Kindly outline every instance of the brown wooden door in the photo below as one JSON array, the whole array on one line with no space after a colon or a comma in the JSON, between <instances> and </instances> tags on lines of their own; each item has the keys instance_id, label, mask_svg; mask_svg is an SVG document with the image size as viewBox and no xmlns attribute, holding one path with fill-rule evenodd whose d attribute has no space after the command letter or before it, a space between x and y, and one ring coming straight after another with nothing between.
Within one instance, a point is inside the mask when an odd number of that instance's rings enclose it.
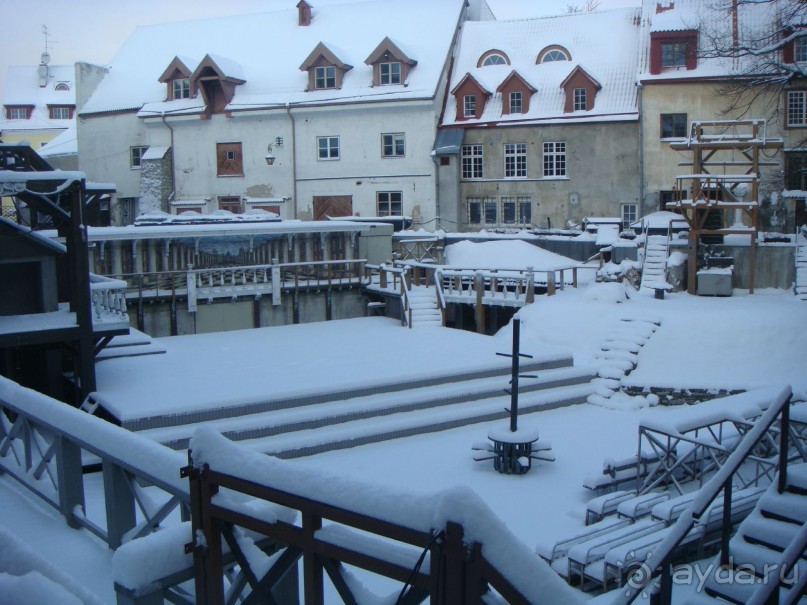
<instances>
[{"instance_id":1,"label":"brown wooden door","mask_svg":"<svg viewBox=\"0 0 807 605\"><path fill-rule=\"evenodd\" d=\"M327 220L327 216L335 217L352 216L352 196L348 195L346 196L313 196L313 215L314 220Z\"/></svg>"}]
</instances>

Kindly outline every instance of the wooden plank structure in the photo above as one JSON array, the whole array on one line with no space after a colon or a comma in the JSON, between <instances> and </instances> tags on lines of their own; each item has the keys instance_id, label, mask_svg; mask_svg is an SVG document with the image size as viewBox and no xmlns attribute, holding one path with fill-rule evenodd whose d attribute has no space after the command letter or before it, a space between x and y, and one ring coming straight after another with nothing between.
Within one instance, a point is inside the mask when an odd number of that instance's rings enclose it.
<instances>
[{"instance_id":1,"label":"wooden plank structure","mask_svg":"<svg viewBox=\"0 0 807 605\"><path fill-rule=\"evenodd\" d=\"M676 176L676 188L682 198L667 204L667 208L681 213L689 225L687 292L695 295L697 287L697 249L701 236L738 234L750 236L751 251L749 289L753 294L756 265L756 248L758 223L760 167L779 164L763 160L761 155L766 151L779 151L783 146L782 138L767 138L765 119L692 122L689 139L669 144L672 150L692 153L692 161L680 164L692 167L692 173ZM735 212L744 217L744 226L726 226L728 212ZM715 213L719 213L722 227L718 228L708 226L707 222ZM745 195L738 195L741 184L750 188ZM722 168L722 174L714 172Z\"/></svg>"}]
</instances>

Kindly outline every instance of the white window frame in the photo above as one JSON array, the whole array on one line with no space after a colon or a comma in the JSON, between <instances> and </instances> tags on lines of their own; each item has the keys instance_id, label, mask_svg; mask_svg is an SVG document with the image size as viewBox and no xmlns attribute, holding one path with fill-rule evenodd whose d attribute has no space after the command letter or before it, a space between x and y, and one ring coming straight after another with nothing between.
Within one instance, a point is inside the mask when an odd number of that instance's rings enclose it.
<instances>
[{"instance_id":1,"label":"white window frame","mask_svg":"<svg viewBox=\"0 0 807 605\"><path fill-rule=\"evenodd\" d=\"M330 136L317 136L317 159L320 161L334 161L339 160L341 156L340 149L340 137L338 136L328 135Z\"/></svg>"},{"instance_id":2,"label":"white window frame","mask_svg":"<svg viewBox=\"0 0 807 605\"><path fill-rule=\"evenodd\" d=\"M622 230L630 228L630 225L638 220L638 204L634 203L626 203L621 204Z\"/></svg>"},{"instance_id":3,"label":"white window frame","mask_svg":"<svg viewBox=\"0 0 807 605\"><path fill-rule=\"evenodd\" d=\"M402 216L403 212L403 198L402 191L378 191L376 194L376 198L377 216L381 217L390 216ZM397 212L393 212L394 206L397 206Z\"/></svg>"},{"instance_id":4,"label":"white window frame","mask_svg":"<svg viewBox=\"0 0 807 605\"><path fill-rule=\"evenodd\" d=\"M545 63L559 61L569 61L570 57L563 51L559 49L551 49L544 54L541 59L541 63Z\"/></svg>"},{"instance_id":5,"label":"white window frame","mask_svg":"<svg viewBox=\"0 0 807 605\"><path fill-rule=\"evenodd\" d=\"M807 126L807 90L798 90L796 91L788 91L787 96L787 105L786 114L788 127L803 127Z\"/></svg>"},{"instance_id":6,"label":"white window frame","mask_svg":"<svg viewBox=\"0 0 807 605\"><path fill-rule=\"evenodd\" d=\"M16 120L29 119L30 114L30 110L25 107L9 107L8 110L9 120Z\"/></svg>"},{"instance_id":7,"label":"white window frame","mask_svg":"<svg viewBox=\"0 0 807 605\"><path fill-rule=\"evenodd\" d=\"M135 170L140 170L141 168L142 157L148 148L148 146L130 146L130 169Z\"/></svg>"},{"instance_id":8,"label":"white window frame","mask_svg":"<svg viewBox=\"0 0 807 605\"><path fill-rule=\"evenodd\" d=\"M393 62L383 62L379 64L379 81L380 85L391 85L400 84L402 75L401 63L398 60Z\"/></svg>"},{"instance_id":9,"label":"white window frame","mask_svg":"<svg viewBox=\"0 0 807 605\"><path fill-rule=\"evenodd\" d=\"M469 144L462 146L461 150L462 170L462 179L467 180L482 179L484 174L484 153L482 144Z\"/></svg>"},{"instance_id":10,"label":"white window frame","mask_svg":"<svg viewBox=\"0 0 807 605\"><path fill-rule=\"evenodd\" d=\"M178 78L173 80L172 81L172 91L173 99L185 99L190 98L190 78Z\"/></svg>"},{"instance_id":11,"label":"white window frame","mask_svg":"<svg viewBox=\"0 0 807 605\"><path fill-rule=\"evenodd\" d=\"M50 110L51 119L57 119L59 120L70 119L70 109L67 107L51 107Z\"/></svg>"},{"instance_id":12,"label":"white window frame","mask_svg":"<svg viewBox=\"0 0 807 605\"><path fill-rule=\"evenodd\" d=\"M509 93L509 109L510 113L523 113L523 95L521 91L513 91Z\"/></svg>"},{"instance_id":13,"label":"white window frame","mask_svg":"<svg viewBox=\"0 0 807 605\"><path fill-rule=\"evenodd\" d=\"M587 111L587 89L584 87L580 87L578 88L574 88L573 93L573 111Z\"/></svg>"},{"instance_id":14,"label":"white window frame","mask_svg":"<svg viewBox=\"0 0 807 605\"><path fill-rule=\"evenodd\" d=\"M793 42L793 50L794 62L807 62L807 36L803 36L796 38Z\"/></svg>"},{"instance_id":15,"label":"white window frame","mask_svg":"<svg viewBox=\"0 0 807 605\"><path fill-rule=\"evenodd\" d=\"M468 118L476 118L476 95L471 94L463 96L463 117Z\"/></svg>"},{"instance_id":16,"label":"white window frame","mask_svg":"<svg viewBox=\"0 0 807 605\"><path fill-rule=\"evenodd\" d=\"M498 53L493 53L485 58L481 66L507 65L508 63L507 59L502 55Z\"/></svg>"},{"instance_id":17,"label":"white window frame","mask_svg":"<svg viewBox=\"0 0 807 605\"><path fill-rule=\"evenodd\" d=\"M504 146L504 177L509 179L512 178L527 178L527 143L506 143Z\"/></svg>"},{"instance_id":18,"label":"white window frame","mask_svg":"<svg viewBox=\"0 0 807 605\"><path fill-rule=\"evenodd\" d=\"M563 178L567 177L567 150L565 141L547 141L543 143L543 174L544 178Z\"/></svg>"},{"instance_id":19,"label":"white window frame","mask_svg":"<svg viewBox=\"0 0 807 605\"><path fill-rule=\"evenodd\" d=\"M332 89L336 88L336 66L319 66L314 68L315 69L314 78L314 83L315 89L321 90L326 89Z\"/></svg>"},{"instance_id":20,"label":"white window frame","mask_svg":"<svg viewBox=\"0 0 807 605\"><path fill-rule=\"evenodd\" d=\"M382 133L382 158L398 158L405 157L405 133Z\"/></svg>"}]
</instances>

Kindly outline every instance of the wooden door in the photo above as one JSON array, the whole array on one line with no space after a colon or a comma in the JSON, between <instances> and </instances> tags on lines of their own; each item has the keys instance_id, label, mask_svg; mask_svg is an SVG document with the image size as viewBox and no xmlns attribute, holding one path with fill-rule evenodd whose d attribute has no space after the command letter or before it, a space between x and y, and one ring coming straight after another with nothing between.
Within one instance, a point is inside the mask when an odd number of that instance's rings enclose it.
<instances>
[{"instance_id":1,"label":"wooden door","mask_svg":"<svg viewBox=\"0 0 807 605\"><path fill-rule=\"evenodd\" d=\"M347 195L345 196L313 196L313 208L314 220L327 220L327 216L335 217L352 216L352 196Z\"/></svg>"}]
</instances>

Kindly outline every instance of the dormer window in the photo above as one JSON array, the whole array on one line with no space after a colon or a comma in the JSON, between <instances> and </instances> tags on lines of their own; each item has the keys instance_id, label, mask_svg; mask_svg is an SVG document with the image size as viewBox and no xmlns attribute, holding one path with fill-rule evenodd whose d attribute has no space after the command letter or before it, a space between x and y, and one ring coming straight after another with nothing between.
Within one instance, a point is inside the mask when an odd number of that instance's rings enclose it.
<instances>
[{"instance_id":1,"label":"dormer window","mask_svg":"<svg viewBox=\"0 0 807 605\"><path fill-rule=\"evenodd\" d=\"M489 50L480 57L477 63L477 67L500 65L510 65L510 60L504 52L497 50Z\"/></svg>"},{"instance_id":2,"label":"dormer window","mask_svg":"<svg viewBox=\"0 0 807 605\"><path fill-rule=\"evenodd\" d=\"M587 88L575 88L573 92L573 97L574 111L584 111L588 109L587 102Z\"/></svg>"},{"instance_id":3,"label":"dormer window","mask_svg":"<svg viewBox=\"0 0 807 605\"><path fill-rule=\"evenodd\" d=\"M562 61L571 61L571 54L563 47L556 45L552 45L543 49L539 54L536 63L546 63Z\"/></svg>"},{"instance_id":4,"label":"dormer window","mask_svg":"<svg viewBox=\"0 0 807 605\"><path fill-rule=\"evenodd\" d=\"M55 84L54 89L56 91L65 92L70 90L70 87L68 83L64 82L59 82Z\"/></svg>"},{"instance_id":5,"label":"dormer window","mask_svg":"<svg viewBox=\"0 0 807 605\"><path fill-rule=\"evenodd\" d=\"M308 72L308 85L307 90L314 90L337 89L341 88L344 77L347 71L351 70L352 66L344 63L324 44L320 42L300 66L300 70Z\"/></svg>"},{"instance_id":6,"label":"dormer window","mask_svg":"<svg viewBox=\"0 0 807 605\"><path fill-rule=\"evenodd\" d=\"M329 89L336 88L336 70L335 66L321 66L315 68L315 89Z\"/></svg>"},{"instance_id":7,"label":"dormer window","mask_svg":"<svg viewBox=\"0 0 807 605\"><path fill-rule=\"evenodd\" d=\"M651 32L650 63L650 74L659 74L667 70L678 70L683 69L692 70L697 67L697 39L698 34L696 30L685 30L687 31Z\"/></svg>"},{"instance_id":8,"label":"dormer window","mask_svg":"<svg viewBox=\"0 0 807 605\"><path fill-rule=\"evenodd\" d=\"M411 70L417 65L417 61L412 59L397 45L386 36L367 58L364 63L373 68L373 86L394 85L405 84Z\"/></svg>"},{"instance_id":9,"label":"dormer window","mask_svg":"<svg viewBox=\"0 0 807 605\"><path fill-rule=\"evenodd\" d=\"M70 105L48 105L49 113L49 118L56 120L67 120L73 117L74 106Z\"/></svg>"},{"instance_id":10,"label":"dormer window","mask_svg":"<svg viewBox=\"0 0 807 605\"><path fill-rule=\"evenodd\" d=\"M379 63L379 84L382 85L401 84L401 63L396 61L397 62L385 62Z\"/></svg>"},{"instance_id":11,"label":"dormer window","mask_svg":"<svg viewBox=\"0 0 807 605\"><path fill-rule=\"evenodd\" d=\"M463 95L463 117L468 118L472 118L476 117L476 95Z\"/></svg>"},{"instance_id":12,"label":"dormer window","mask_svg":"<svg viewBox=\"0 0 807 605\"><path fill-rule=\"evenodd\" d=\"M6 105L6 119L13 120L19 120L30 119L33 107L31 106L16 106Z\"/></svg>"},{"instance_id":13,"label":"dormer window","mask_svg":"<svg viewBox=\"0 0 807 605\"><path fill-rule=\"evenodd\" d=\"M502 94L502 114L522 114L529 112L529 101L531 97L537 90L525 80L518 72L514 70L504 79L495 92Z\"/></svg>"},{"instance_id":14,"label":"dormer window","mask_svg":"<svg viewBox=\"0 0 807 605\"><path fill-rule=\"evenodd\" d=\"M492 94L487 90L470 74L466 74L460 81L451 91L456 100L456 120L479 119L484 112L487 98Z\"/></svg>"},{"instance_id":15,"label":"dormer window","mask_svg":"<svg viewBox=\"0 0 807 605\"><path fill-rule=\"evenodd\" d=\"M242 69L239 64L227 58L207 54L189 77L190 89L189 96L195 95L196 91L200 92L206 107L206 115L225 113L227 105L232 101L235 95L236 86L243 84L247 81L242 77Z\"/></svg>"},{"instance_id":16,"label":"dormer window","mask_svg":"<svg viewBox=\"0 0 807 605\"><path fill-rule=\"evenodd\" d=\"M190 78L179 78L172 80L172 99L183 99L190 98Z\"/></svg>"},{"instance_id":17,"label":"dormer window","mask_svg":"<svg viewBox=\"0 0 807 605\"><path fill-rule=\"evenodd\" d=\"M807 36L801 36L803 37L796 38L793 43L794 55L794 62L807 62Z\"/></svg>"},{"instance_id":18,"label":"dormer window","mask_svg":"<svg viewBox=\"0 0 807 605\"><path fill-rule=\"evenodd\" d=\"M577 66L572 71L564 80L561 84L561 88L565 91L565 98L564 112L569 113L575 111L588 111L594 108L596 96L601 86L592 76L579 66Z\"/></svg>"}]
</instances>

